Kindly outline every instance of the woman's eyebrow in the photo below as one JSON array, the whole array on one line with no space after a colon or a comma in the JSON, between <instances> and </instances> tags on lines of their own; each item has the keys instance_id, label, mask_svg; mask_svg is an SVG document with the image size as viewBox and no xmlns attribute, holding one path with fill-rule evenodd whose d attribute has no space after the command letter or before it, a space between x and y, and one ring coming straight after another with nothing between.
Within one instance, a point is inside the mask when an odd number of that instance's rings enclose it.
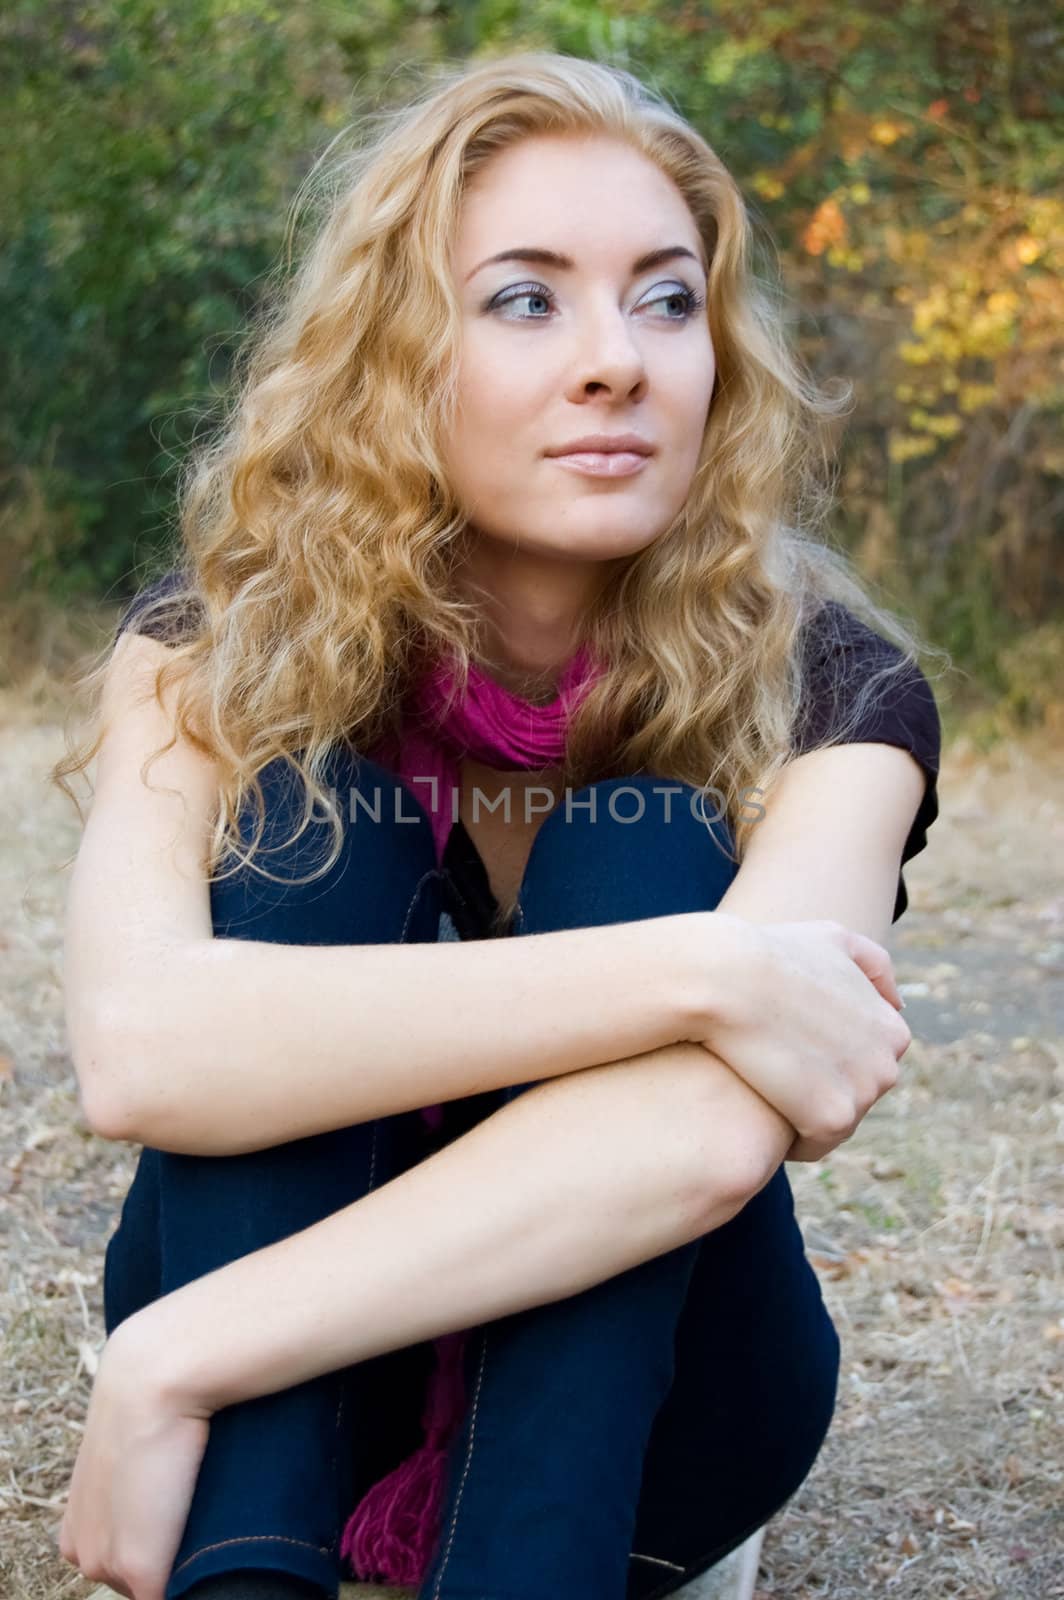
<instances>
[{"instance_id":1,"label":"woman's eyebrow","mask_svg":"<svg viewBox=\"0 0 1064 1600\"><path fill-rule=\"evenodd\" d=\"M576 263L568 256L548 249L535 247L516 247L491 256L470 271L466 276L466 282L486 266L503 261L524 262L554 267L560 270L572 270ZM685 257L694 261L702 267L704 273L707 269L694 252L686 247L674 245L652 251L638 258L631 266L634 276L676 258Z\"/></svg>"}]
</instances>

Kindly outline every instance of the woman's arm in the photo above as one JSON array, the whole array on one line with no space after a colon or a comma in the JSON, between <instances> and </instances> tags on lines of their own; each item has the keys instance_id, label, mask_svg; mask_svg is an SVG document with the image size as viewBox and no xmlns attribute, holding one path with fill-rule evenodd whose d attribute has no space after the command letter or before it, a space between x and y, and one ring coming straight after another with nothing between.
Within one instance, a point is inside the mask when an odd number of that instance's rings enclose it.
<instances>
[{"instance_id":1,"label":"woman's arm","mask_svg":"<svg viewBox=\"0 0 1064 1600\"><path fill-rule=\"evenodd\" d=\"M141 765L175 735L172 698L161 708L152 695L155 670L169 652L160 642L130 633L120 637L110 664L102 708L107 729L98 758L95 793L68 892L63 983L69 1044L87 1119L98 1134L176 1152L213 1155L239 1153L503 1086L558 1076L690 1038L690 986L658 935L650 939L639 924L559 931L516 940L309 947L213 937L205 857L218 789L215 766L182 737L140 778Z\"/></svg>"},{"instance_id":2,"label":"woman's arm","mask_svg":"<svg viewBox=\"0 0 1064 1600\"><path fill-rule=\"evenodd\" d=\"M684 1044L535 1085L438 1152L358 1201L284 1240L240 1258L154 1301L114 1331L111 1339L161 1379L170 1393L204 1414L409 1344L575 1293L702 1235L734 1216L777 1167L795 1130L725 1065L697 1045Z\"/></svg>"},{"instance_id":3,"label":"woman's arm","mask_svg":"<svg viewBox=\"0 0 1064 1600\"><path fill-rule=\"evenodd\" d=\"M884 945L889 941L903 847L929 781L924 771L908 750L881 742L856 742L808 752L790 761L763 799L765 814L752 831L741 867L716 909L752 922L779 922L820 918L833 920Z\"/></svg>"},{"instance_id":4,"label":"woman's arm","mask_svg":"<svg viewBox=\"0 0 1064 1600\"><path fill-rule=\"evenodd\" d=\"M884 947L889 939L903 850L929 779L908 749L869 740L813 751L790 761L765 799L765 816L754 831L739 871L716 909L755 924L813 917L830 919ZM828 1116L823 1085L816 1073L787 1085L787 1097L777 1093L763 1062L743 1075L801 1131L783 1157L797 1161L819 1160L851 1134L876 1098L896 1081L897 1067L884 1079L867 1035L867 1064L861 1074L845 1073L839 1110ZM738 1071L738 1058L727 1046L727 1029L717 1028L715 1043ZM891 974L892 1004L898 998Z\"/></svg>"},{"instance_id":5,"label":"woman's arm","mask_svg":"<svg viewBox=\"0 0 1064 1600\"><path fill-rule=\"evenodd\" d=\"M420 1340L570 1295L720 1226L769 1180L794 1140L794 1127L715 1055L697 1045L682 1044L539 1084L434 1155L368 1196L297 1234L227 1265L149 1305L115 1332L124 1343L185 1403L205 1413ZM843 912L871 938L889 919L904 836L920 797L907 754L880 744L798 757L801 767L775 794L774 824L758 845L758 870L742 889L745 861L729 893L750 921L777 908L790 918L839 918ZM721 974L732 984L739 975L723 961Z\"/></svg>"}]
</instances>

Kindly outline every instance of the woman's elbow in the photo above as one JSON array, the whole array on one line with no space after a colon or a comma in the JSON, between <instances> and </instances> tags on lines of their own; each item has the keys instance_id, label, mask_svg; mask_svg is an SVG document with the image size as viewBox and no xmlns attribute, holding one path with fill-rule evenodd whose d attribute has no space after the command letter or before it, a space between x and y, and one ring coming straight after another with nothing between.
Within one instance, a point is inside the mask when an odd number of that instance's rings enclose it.
<instances>
[{"instance_id":1,"label":"woman's elbow","mask_svg":"<svg viewBox=\"0 0 1064 1600\"><path fill-rule=\"evenodd\" d=\"M709 1053L718 1068L710 1074L711 1090L697 1135L702 1156L700 1184L696 1193L704 1233L732 1219L768 1183L784 1159L797 1133L789 1122L718 1057Z\"/></svg>"},{"instance_id":2,"label":"woman's elbow","mask_svg":"<svg viewBox=\"0 0 1064 1600\"><path fill-rule=\"evenodd\" d=\"M733 1219L770 1180L784 1157L768 1157L739 1150L707 1175L702 1188L700 1204L697 1214L699 1236L712 1231Z\"/></svg>"},{"instance_id":3,"label":"woman's elbow","mask_svg":"<svg viewBox=\"0 0 1064 1600\"><path fill-rule=\"evenodd\" d=\"M75 1027L68 1022L69 1048L85 1121L94 1134L106 1140L142 1142L137 1131L138 1115L133 1062L144 1059L143 1041L139 1046L133 1040L137 1031L125 1005L117 997L99 997L85 1018Z\"/></svg>"}]
</instances>

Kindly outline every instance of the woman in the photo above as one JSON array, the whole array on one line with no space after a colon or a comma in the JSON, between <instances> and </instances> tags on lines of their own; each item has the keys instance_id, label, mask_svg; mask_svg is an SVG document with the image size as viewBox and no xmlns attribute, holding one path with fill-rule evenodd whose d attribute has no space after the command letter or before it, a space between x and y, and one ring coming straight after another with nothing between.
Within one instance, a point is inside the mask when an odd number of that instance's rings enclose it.
<instances>
[{"instance_id":1,"label":"woman","mask_svg":"<svg viewBox=\"0 0 1064 1600\"><path fill-rule=\"evenodd\" d=\"M102 727L88 755L55 768L59 781L99 751L96 788L70 891L65 977L68 1028L83 1104L96 1131L145 1146L105 1265L105 1345L60 1534L62 1556L135 1600L334 1594L341 1574L417 1584L421 1600L470 1596L647 1600L675 1592L749 1538L800 1486L820 1449L834 1406L839 1346L796 1226L783 1160L819 1160L892 1084L910 1039L883 939L906 905L901 870L937 814L938 716L910 634L809 531L824 508L822 425L840 409L804 376L749 265L750 227L738 187L699 134L625 71L541 51L450 69L357 155L295 279L263 322L231 421L182 485L183 562L132 607L100 673Z\"/></svg>"}]
</instances>

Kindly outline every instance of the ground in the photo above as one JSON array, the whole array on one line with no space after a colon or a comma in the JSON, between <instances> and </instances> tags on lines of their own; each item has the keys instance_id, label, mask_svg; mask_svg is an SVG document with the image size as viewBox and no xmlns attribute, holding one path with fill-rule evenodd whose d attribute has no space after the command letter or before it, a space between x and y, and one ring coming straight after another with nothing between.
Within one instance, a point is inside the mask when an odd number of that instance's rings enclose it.
<instances>
[{"instance_id":1,"label":"ground","mask_svg":"<svg viewBox=\"0 0 1064 1600\"><path fill-rule=\"evenodd\" d=\"M925 852L905 867L911 907L892 931L890 946L913 1034L897 1087L877 1104L851 1139L820 1163L790 1165L800 1220L844 1347L839 1402L831 1432L808 1480L767 1530L757 1600L863 1600L879 1594L903 1600L1050 1600L1064 1596L1064 1366L1062 1118L1064 1095L1064 750L1042 737L1010 740L983 751L962 735L947 745L940 788L943 809ZM58 1556L57 1533L103 1333L101 1259L135 1166L136 1148L96 1138L84 1125L66 1045L61 992L63 903L80 827L73 806L43 779L63 747L55 710L34 695L0 697L0 889L5 907L0 942L5 978L0 1004L0 1221L6 1269L0 1284L0 1509L3 1513L0 1594L13 1600L85 1600L94 1587Z\"/></svg>"}]
</instances>

